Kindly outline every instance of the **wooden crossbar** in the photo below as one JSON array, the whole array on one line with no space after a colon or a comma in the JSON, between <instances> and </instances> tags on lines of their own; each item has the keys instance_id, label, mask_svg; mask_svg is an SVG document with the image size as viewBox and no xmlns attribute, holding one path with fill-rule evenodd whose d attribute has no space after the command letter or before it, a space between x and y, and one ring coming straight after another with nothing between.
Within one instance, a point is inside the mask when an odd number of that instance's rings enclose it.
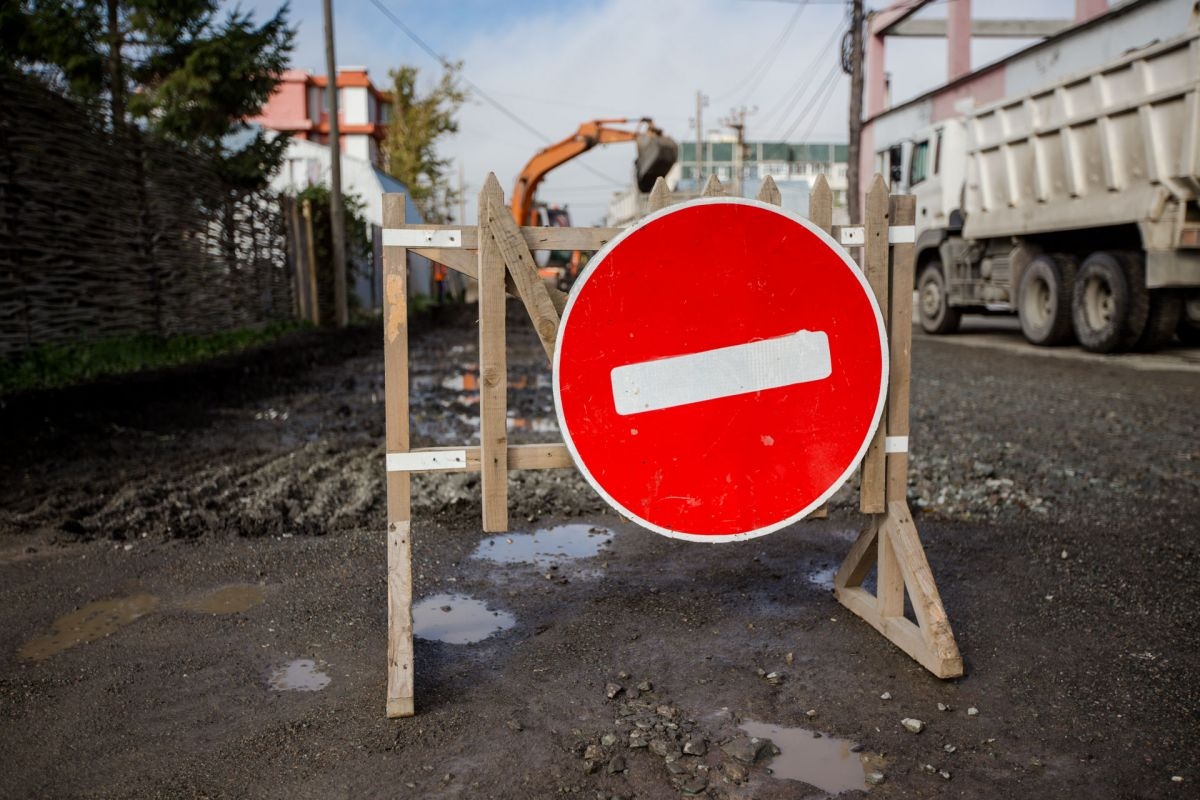
<instances>
[{"instance_id":1,"label":"wooden crossbar","mask_svg":"<svg viewBox=\"0 0 1200 800\"><path fill-rule=\"evenodd\" d=\"M497 179L490 175L479 195L479 225L405 225L403 195L384 195L385 384L388 534L388 717L414 714L412 620L411 475L416 472L477 472L481 474L483 531L499 533L508 529L507 477L510 470L570 468L575 465L563 442L514 445L507 441L505 295L521 298L548 358L552 357L566 294L546 285L538 274L530 251L538 249L598 250L621 231L610 228L531 228L514 224ZM810 221L845 247L861 247L863 267L884 317L890 344L890 377L885 413L860 467L860 507L868 522L834 578L836 599L937 676L960 676L962 661L906 502L911 369L913 197L890 197L880 175L870 188L864 224L834 227L832 193L824 176L819 176L811 192ZM407 256L409 252L430 258L479 280L480 445L410 449L407 319ZM670 206L672 197L660 178L648 200L651 212ZM764 179L758 199L778 206L781 192L770 177ZM702 196L723 197L727 189L711 175ZM862 586L873 569L877 575L874 595ZM905 593L912 601L916 620L905 618ZM822 517L828 514L824 506L809 516Z\"/></svg>"}]
</instances>

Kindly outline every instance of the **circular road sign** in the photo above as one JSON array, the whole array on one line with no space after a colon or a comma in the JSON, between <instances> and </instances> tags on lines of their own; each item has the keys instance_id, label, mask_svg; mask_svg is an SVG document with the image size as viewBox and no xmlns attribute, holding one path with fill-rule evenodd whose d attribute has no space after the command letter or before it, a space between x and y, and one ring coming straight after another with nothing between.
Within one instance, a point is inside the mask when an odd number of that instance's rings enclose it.
<instances>
[{"instance_id":1,"label":"circular road sign","mask_svg":"<svg viewBox=\"0 0 1200 800\"><path fill-rule=\"evenodd\" d=\"M554 403L565 442L582 474L612 507L647 528L678 539L721 541L761 536L795 522L825 502L856 469L880 420L888 377L887 343L881 314L863 274L829 236L798 216L755 200L705 198L655 212L611 240L585 267L562 314L553 364Z\"/></svg>"}]
</instances>

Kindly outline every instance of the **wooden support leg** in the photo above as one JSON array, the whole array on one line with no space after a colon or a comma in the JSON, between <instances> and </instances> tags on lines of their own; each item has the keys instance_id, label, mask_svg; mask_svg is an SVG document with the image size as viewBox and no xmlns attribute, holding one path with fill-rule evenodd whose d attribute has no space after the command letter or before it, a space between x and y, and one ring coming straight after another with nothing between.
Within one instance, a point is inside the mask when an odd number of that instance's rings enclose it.
<instances>
[{"instance_id":1,"label":"wooden support leg","mask_svg":"<svg viewBox=\"0 0 1200 800\"><path fill-rule=\"evenodd\" d=\"M478 246L479 316L481 482L483 525L484 532L503 532L508 530L507 484L507 374L505 340L505 283L506 267L494 232L497 228L494 217L497 210L507 213L502 204L503 193L493 172L488 178L479 195L480 239ZM492 199L498 196L501 202L493 204Z\"/></svg>"},{"instance_id":2,"label":"wooden support leg","mask_svg":"<svg viewBox=\"0 0 1200 800\"><path fill-rule=\"evenodd\" d=\"M887 188L881 176L877 175L866 200L864 259L864 271L878 302L887 330L890 316L889 289L889 197ZM860 509L863 514L883 513L886 509L885 480L886 411L861 463Z\"/></svg>"},{"instance_id":3,"label":"wooden support leg","mask_svg":"<svg viewBox=\"0 0 1200 800\"><path fill-rule=\"evenodd\" d=\"M889 328L890 372L887 407L876 438L864 460L861 504L863 511L872 510L868 525L853 547L834 578L835 594L840 602L941 679L962 675L963 663L906 501L911 370L912 280L912 244L899 242L888 251L887 217L898 226L912 226L915 217L912 196L888 199L882 179L877 176L868 198L866 231L868 276L883 256L884 272L882 281L870 278ZM873 596L862 585L872 569L876 567L876 592ZM912 604L916 623L905 617L905 593ZM883 209L889 208L881 231L877 224Z\"/></svg>"},{"instance_id":4,"label":"wooden support leg","mask_svg":"<svg viewBox=\"0 0 1200 800\"><path fill-rule=\"evenodd\" d=\"M387 542L388 626L387 717L401 717L414 715L411 546L411 481L409 473L389 472L386 479L388 522ZM409 367L407 313L407 252L404 247L384 247L384 291L386 450L390 453L403 453L409 451ZM405 218L405 197L399 193L384 196L384 227L401 227Z\"/></svg>"}]
</instances>

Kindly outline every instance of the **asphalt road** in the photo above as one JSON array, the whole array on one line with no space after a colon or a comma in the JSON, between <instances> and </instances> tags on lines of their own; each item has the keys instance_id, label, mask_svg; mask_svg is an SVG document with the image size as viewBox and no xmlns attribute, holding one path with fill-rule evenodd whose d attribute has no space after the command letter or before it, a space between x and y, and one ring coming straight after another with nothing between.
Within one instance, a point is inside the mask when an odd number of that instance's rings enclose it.
<instances>
[{"instance_id":1,"label":"asphalt road","mask_svg":"<svg viewBox=\"0 0 1200 800\"><path fill-rule=\"evenodd\" d=\"M716 546L665 539L622 522L572 471L513 474L511 534L492 540L480 533L478 483L469 477L423 477L415 487L414 586L419 608L416 660L417 717L384 718L385 578L380 331L366 328L339 335L307 335L208 365L3 402L0 415L0 650L0 797L587 798L1029 797L1190 798L1200 784L1200 585L1200 421L1194 351L1111 359L1028 353L1003 333L915 339L909 500L967 669L960 680L937 680L833 600L828 583L862 523L850 485L835 498L829 520L804 522L757 540ZM460 444L477 434L470 380L476 333L470 317L420 330L414 346L414 428L417 444ZM547 368L531 333L514 321L510 368L513 441L554 439ZM769 736L781 753L751 738Z\"/></svg>"}]
</instances>

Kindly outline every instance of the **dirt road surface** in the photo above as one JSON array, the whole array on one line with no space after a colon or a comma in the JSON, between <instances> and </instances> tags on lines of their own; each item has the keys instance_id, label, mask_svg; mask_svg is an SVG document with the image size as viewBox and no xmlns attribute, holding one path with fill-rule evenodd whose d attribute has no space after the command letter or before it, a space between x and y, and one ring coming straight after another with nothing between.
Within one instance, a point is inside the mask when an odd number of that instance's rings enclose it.
<instances>
[{"instance_id":1,"label":"dirt road surface","mask_svg":"<svg viewBox=\"0 0 1200 800\"><path fill-rule=\"evenodd\" d=\"M381 333L365 327L340 334L304 334L216 363L5 401L0 415L0 796L67 798L797 798L1184 798L1200 796L1200 542L1200 377L1193 371L1137 370L1119 362L1042 358L918 337L914 349L911 503L966 662L965 678L938 681L835 602L829 580L861 524L851 486L836 497L831 516L742 543L707 545L672 540L632 527L613 514L572 470L512 474L512 533L493 538L482 534L476 477L421 477L415 489L416 718L385 719L385 571ZM462 444L477 435L472 318L421 325L414 344L415 444ZM512 440L555 440L548 368L527 324L512 314Z\"/></svg>"}]
</instances>

